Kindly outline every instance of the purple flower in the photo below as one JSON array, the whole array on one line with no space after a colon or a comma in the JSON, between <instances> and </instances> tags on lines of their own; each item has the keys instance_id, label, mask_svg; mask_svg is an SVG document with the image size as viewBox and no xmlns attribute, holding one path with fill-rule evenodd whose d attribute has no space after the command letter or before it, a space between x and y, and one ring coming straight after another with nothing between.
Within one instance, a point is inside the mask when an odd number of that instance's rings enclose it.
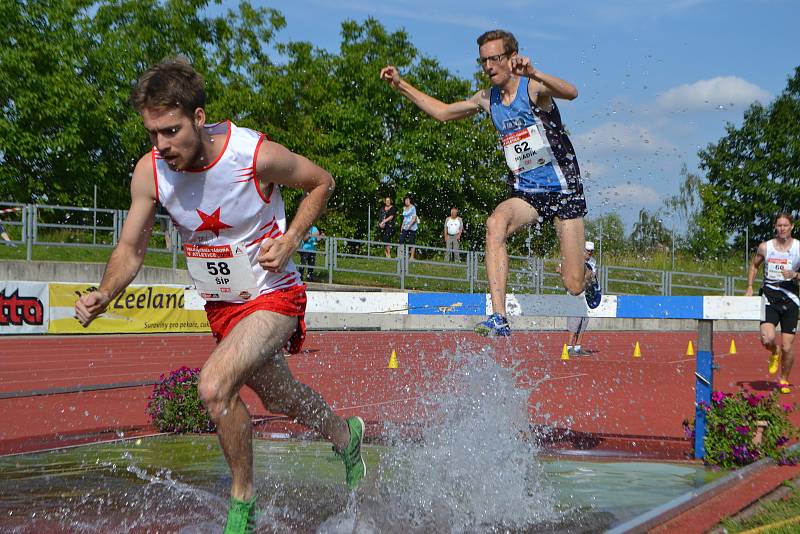
<instances>
[{"instance_id":1,"label":"purple flower","mask_svg":"<svg viewBox=\"0 0 800 534\"><path fill-rule=\"evenodd\" d=\"M717 403L721 403L724 399L726 396L723 392L719 391L716 391L712 393L711 398L713 402Z\"/></svg>"},{"instance_id":2,"label":"purple flower","mask_svg":"<svg viewBox=\"0 0 800 534\"><path fill-rule=\"evenodd\" d=\"M742 435L746 435L749 434L750 430L749 426L737 426L736 429L737 432Z\"/></svg>"}]
</instances>

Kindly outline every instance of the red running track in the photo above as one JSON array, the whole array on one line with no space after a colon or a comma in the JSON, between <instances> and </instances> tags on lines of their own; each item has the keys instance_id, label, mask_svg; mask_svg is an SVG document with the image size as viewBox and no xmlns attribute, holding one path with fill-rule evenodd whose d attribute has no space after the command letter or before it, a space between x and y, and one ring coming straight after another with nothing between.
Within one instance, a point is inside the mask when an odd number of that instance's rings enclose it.
<instances>
[{"instance_id":1,"label":"red running track","mask_svg":"<svg viewBox=\"0 0 800 534\"><path fill-rule=\"evenodd\" d=\"M685 355L689 340L697 347L695 332L588 332L585 346L595 351L592 355L560 360L564 333L516 332L511 339L486 340L467 332L310 332L303 353L290 357L290 365L298 378L316 389L344 415L358 413L374 426L385 421L413 423L421 411L418 397L441 382L455 351L476 351L489 346L499 361L519 366L521 383L533 386L530 401L532 423L558 428L559 446L623 450L669 458L684 456L691 446L683 437L682 420L693 415L695 358ZM189 335L25 336L0 337L0 396L17 395L13 398L0 398L0 454L29 451L96 439L110 432L138 432L150 430L144 411L152 385L67 393L59 391L157 380L160 375L183 365L200 367L215 345L209 334ZM714 340L720 370L715 374L715 389L735 391L742 386L759 391L770 391L775 379L766 372L766 353L758 343L757 334L719 333ZM268 415L249 389L243 396L254 415ZM397 353L399 369L386 368L392 351ZM739 354L727 355L731 340L735 340ZM633 359L634 345L638 340L643 357ZM787 402L797 402L797 392L787 396ZM800 423L800 414L795 414L795 424Z\"/></svg>"}]
</instances>

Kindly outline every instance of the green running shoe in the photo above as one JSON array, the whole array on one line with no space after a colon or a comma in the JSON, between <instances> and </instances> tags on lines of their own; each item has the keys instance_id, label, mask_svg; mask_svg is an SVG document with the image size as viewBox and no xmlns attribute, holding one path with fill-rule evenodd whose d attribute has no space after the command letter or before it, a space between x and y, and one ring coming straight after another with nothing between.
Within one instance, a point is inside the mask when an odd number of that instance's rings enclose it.
<instances>
[{"instance_id":1,"label":"green running shoe","mask_svg":"<svg viewBox=\"0 0 800 534\"><path fill-rule=\"evenodd\" d=\"M346 471L346 481L348 486L351 490L355 489L366 474L366 466L361 453L361 448L363 441L365 426L363 420L358 416L347 418L347 423L350 435L350 440L348 445L344 451L338 451L335 446L332 450L343 460Z\"/></svg>"},{"instance_id":2,"label":"green running shoe","mask_svg":"<svg viewBox=\"0 0 800 534\"><path fill-rule=\"evenodd\" d=\"M256 520L256 497L254 496L247 501L241 501L232 497L223 534L250 534L255 532Z\"/></svg>"}]
</instances>

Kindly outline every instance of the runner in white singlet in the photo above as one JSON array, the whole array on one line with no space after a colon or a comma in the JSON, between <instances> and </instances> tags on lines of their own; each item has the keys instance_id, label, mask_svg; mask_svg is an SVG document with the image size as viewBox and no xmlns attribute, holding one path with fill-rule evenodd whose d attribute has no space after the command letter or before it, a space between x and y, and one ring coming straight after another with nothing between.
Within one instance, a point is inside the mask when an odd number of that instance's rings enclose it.
<instances>
[{"instance_id":1,"label":"runner in white singlet","mask_svg":"<svg viewBox=\"0 0 800 534\"><path fill-rule=\"evenodd\" d=\"M131 182L132 201L119 242L111 256L98 290L81 297L75 305L76 318L87 327L133 279L141 266L154 221L156 203L160 201L178 228L185 245L188 268L198 290L207 301L206 312L218 344L203 367L197 389L217 429L219 440L232 474L231 497L225 533L253 532L256 514L253 480L253 457L250 415L238 392L246 384L257 393L268 411L286 415L329 439L345 464L347 484L353 489L367 472L360 452L365 423L358 417L343 418L335 414L319 394L292 377L283 351L298 352L304 338L305 289L291 260L303 236L321 214L335 184L329 172L258 133L228 122L206 125L204 80L184 59L169 59L148 69L134 88L132 100L152 141L153 150L138 160ZM281 191L282 186L306 191L292 222L287 225Z\"/></svg>"},{"instance_id":2,"label":"runner in white singlet","mask_svg":"<svg viewBox=\"0 0 800 534\"><path fill-rule=\"evenodd\" d=\"M782 393L791 393L789 377L794 361L793 346L800 308L800 299L798 295L798 280L800 268L800 242L792 237L793 221L791 215L781 212L775 219L776 238L760 244L748 271L748 284L746 295L753 295L753 284L759 267L764 264L764 278L760 292L766 299L765 320L760 324L761 343L770 353L769 372L774 375L780 368L779 388ZM781 341L779 346L776 340L776 326L781 323Z\"/></svg>"}]
</instances>

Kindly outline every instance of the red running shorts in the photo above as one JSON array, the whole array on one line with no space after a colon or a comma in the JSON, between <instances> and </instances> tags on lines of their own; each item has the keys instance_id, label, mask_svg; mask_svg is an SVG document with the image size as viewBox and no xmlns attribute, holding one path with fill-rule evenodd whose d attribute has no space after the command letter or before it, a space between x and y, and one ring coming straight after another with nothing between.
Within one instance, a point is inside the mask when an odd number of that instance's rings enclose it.
<instances>
[{"instance_id":1,"label":"red running shorts","mask_svg":"<svg viewBox=\"0 0 800 534\"><path fill-rule=\"evenodd\" d=\"M251 301L243 303L233 303L218 301L206 302L205 309L212 333L218 343L243 319L255 311L264 310L290 316L298 317L298 326L286 345L289 353L294 354L299 352L305 339L306 329L304 318L307 301L305 285L299 285L291 288L279 290L264 294Z\"/></svg>"}]
</instances>

